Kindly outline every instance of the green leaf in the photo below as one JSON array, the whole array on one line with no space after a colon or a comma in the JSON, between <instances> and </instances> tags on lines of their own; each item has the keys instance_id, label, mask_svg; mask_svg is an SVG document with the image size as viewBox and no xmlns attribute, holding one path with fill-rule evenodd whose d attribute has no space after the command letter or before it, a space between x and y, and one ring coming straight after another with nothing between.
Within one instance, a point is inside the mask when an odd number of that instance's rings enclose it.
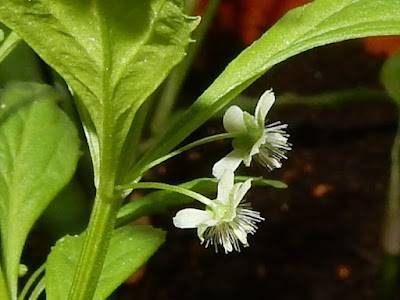
<instances>
[{"instance_id":1,"label":"green leaf","mask_svg":"<svg viewBox=\"0 0 400 300\"><path fill-rule=\"evenodd\" d=\"M16 33L12 32L8 35L8 36L6 40L0 45L0 63L13 51L16 46L20 43L21 39Z\"/></svg>"},{"instance_id":2,"label":"green leaf","mask_svg":"<svg viewBox=\"0 0 400 300\"><path fill-rule=\"evenodd\" d=\"M400 52L398 52L386 60L382 67L381 72L381 80L385 87L388 93L395 101L398 106L400 106Z\"/></svg>"},{"instance_id":3,"label":"green leaf","mask_svg":"<svg viewBox=\"0 0 400 300\"><path fill-rule=\"evenodd\" d=\"M162 230L154 228L150 226L125 226L114 231L107 254L96 292L94 298L96 300L105 299L121 284L153 255L165 239L165 234ZM53 247L46 263L46 272L45 276L47 300L60 300L67 299L69 291L77 266L84 241L85 235L73 236L75 237L68 236L62 239Z\"/></svg>"},{"instance_id":4,"label":"green leaf","mask_svg":"<svg viewBox=\"0 0 400 300\"><path fill-rule=\"evenodd\" d=\"M2 270L1 265L0 266L0 300L9 300L10 298L8 294L8 289L5 280Z\"/></svg>"},{"instance_id":5,"label":"green leaf","mask_svg":"<svg viewBox=\"0 0 400 300\"><path fill-rule=\"evenodd\" d=\"M26 45L16 33L11 31L2 24L0 22L0 29L5 30L6 38L0 45L0 88L6 87L8 83L20 81L29 82L36 82L43 83L43 79L40 67L40 60L30 47Z\"/></svg>"},{"instance_id":6,"label":"green leaf","mask_svg":"<svg viewBox=\"0 0 400 300\"><path fill-rule=\"evenodd\" d=\"M369 36L386 35L400 35L400 0L316 0L308 4L290 11L259 39L242 52L237 58L232 61L220 75L179 120L172 125L164 136L148 151L146 156L139 162L138 169L149 162L162 156L169 151L247 87L273 66L293 56L310 49L320 46L341 41ZM133 174L130 180L135 180L139 174Z\"/></svg>"},{"instance_id":7,"label":"green leaf","mask_svg":"<svg viewBox=\"0 0 400 300\"><path fill-rule=\"evenodd\" d=\"M199 22L198 18L188 17L182 14L182 0L160 0L138 1L124 0L114 1L102 0L92 1L88 0L76 1L52 0L1 0L0 5L0 21L19 34L39 56L62 76L75 93L75 98L86 132L92 155L97 183L99 174L100 152L109 159L117 162L127 134L136 112L142 104L162 82L171 70L185 56L185 49L190 40L190 34Z\"/></svg>"},{"instance_id":8,"label":"green leaf","mask_svg":"<svg viewBox=\"0 0 400 300\"><path fill-rule=\"evenodd\" d=\"M3 91L0 100L0 107L7 112L0 117L0 218L2 256L3 270L13 298L16 294L19 264L21 253L27 236L33 225L50 202L68 182L74 173L79 156L79 149L80 143L76 129L73 124L64 113L60 110L55 102L58 96L50 87L37 84L16 84Z\"/></svg>"},{"instance_id":9,"label":"green leaf","mask_svg":"<svg viewBox=\"0 0 400 300\"><path fill-rule=\"evenodd\" d=\"M142 216L164 213L168 208L186 204L194 201L194 199L176 192L168 191L161 191L153 192L143 197L125 205L119 210L116 226L122 226ZM216 193L218 180L214 178L200 178L179 185L179 186L199 193L205 195L211 195ZM255 186L271 186L277 188L287 188L286 184L282 182L274 180L269 180L259 177L236 176L234 181L243 182L249 178L253 178L252 185Z\"/></svg>"}]
</instances>

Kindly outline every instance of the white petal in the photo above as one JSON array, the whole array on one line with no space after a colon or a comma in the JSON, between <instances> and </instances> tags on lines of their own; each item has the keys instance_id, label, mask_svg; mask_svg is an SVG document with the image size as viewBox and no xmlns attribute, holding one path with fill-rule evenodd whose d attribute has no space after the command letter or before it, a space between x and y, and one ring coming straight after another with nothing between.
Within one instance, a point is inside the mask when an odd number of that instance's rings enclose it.
<instances>
[{"instance_id":1,"label":"white petal","mask_svg":"<svg viewBox=\"0 0 400 300\"><path fill-rule=\"evenodd\" d=\"M227 170L222 175L218 184L218 186L217 199L221 201L222 203L227 204L229 203L229 196L233 187L234 187L234 174L231 170Z\"/></svg>"},{"instance_id":2,"label":"white petal","mask_svg":"<svg viewBox=\"0 0 400 300\"><path fill-rule=\"evenodd\" d=\"M252 179L249 179L244 182L245 183L240 183L236 184L238 187L235 192L235 194L233 198L235 199L235 201L234 205L237 207L244 197L251 187L251 183Z\"/></svg>"},{"instance_id":3,"label":"white petal","mask_svg":"<svg viewBox=\"0 0 400 300\"><path fill-rule=\"evenodd\" d=\"M214 165L212 169L212 173L214 177L220 179L226 170L227 171L234 172L239 166L243 159L244 153L243 151L236 149L234 149L234 150L220 160L216 163Z\"/></svg>"},{"instance_id":4,"label":"white petal","mask_svg":"<svg viewBox=\"0 0 400 300\"><path fill-rule=\"evenodd\" d=\"M219 222L212 218L212 214L208 211L191 208L187 208L179 211L177 213L173 220L175 227L184 229L185 228L195 228L201 225L212 226Z\"/></svg>"},{"instance_id":5,"label":"white petal","mask_svg":"<svg viewBox=\"0 0 400 300\"><path fill-rule=\"evenodd\" d=\"M256 107L255 112L255 117L259 125L260 126L264 126L267 114L275 101L275 97L273 92L272 89L264 92L262 96L260 98Z\"/></svg>"},{"instance_id":6,"label":"white petal","mask_svg":"<svg viewBox=\"0 0 400 300\"><path fill-rule=\"evenodd\" d=\"M234 231L234 233L236 236L245 247L248 244L247 239L247 234L243 229L239 228L235 228Z\"/></svg>"},{"instance_id":7,"label":"white petal","mask_svg":"<svg viewBox=\"0 0 400 300\"><path fill-rule=\"evenodd\" d=\"M250 151L250 156L254 156L254 155L259 153L260 151L260 147L266 142L267 136L266 134L263 134L260 139L256 142L255 142Z\"/></svg>"},{"instance_id":8,"label":"white petal","mask_svg":"<svg viewBox=\"0 0 400 300\"><path fill-rule=\"evenodd\" d=\"M224 247L225 251L225 253L232 252L233 250L233 249L232 245L231 240L227 239L228 240L223 240L222 245Z\"/></svg>"},{"instance_id":9,"label":"white petal","mask_svg":"<svg viewBox=\"0 0 400 300\"><path fill-rule=\"evenodd\" d=\"M197 229L197 234L199 238L202 243L204 242L204 233L208 227L206 226L199 226Z\"/></svg>"},{"instance_id":10,"label":"white petal","mask_svg":"<svg viewBox=\"0 0 400 300\"><path fill-rule=\"evenodd\" d=\"M238 106L234 105L234 106L229 107L225 113L223 119L223 125L226 131L229 132L241 132L246 131L246 128L243 117L243 113L244 113Z\"/></svg>"}]
</instances>

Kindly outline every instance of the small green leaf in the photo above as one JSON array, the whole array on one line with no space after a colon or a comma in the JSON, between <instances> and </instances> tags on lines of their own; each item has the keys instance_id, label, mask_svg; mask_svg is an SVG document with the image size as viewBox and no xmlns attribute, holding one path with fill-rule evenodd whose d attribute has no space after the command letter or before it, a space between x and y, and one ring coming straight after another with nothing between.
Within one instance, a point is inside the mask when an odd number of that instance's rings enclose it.
<instances>
[{"instance_id":1,"label":"small green leaf","mask_svg":"<svg viewBox=\"0 0 400 300\"><path fill-rule=\"evenodd\" d=\"M0 100L0 109L7 112L0 116L0 217L2 257L5 275L13 298L16 294L20 256L27 236L33 225L50 202L68 182L75 171L79 155L79 149L80 143L77 131L73 124L68 118L58 107L55 101L58 96L50 87L38 84L27 84L16 84L3 91Z\"/></svg>"},{"instance_id":2,"label":"small green leaf","mask_svg":"<svg viewBox=\"0 0 400 300\"><path fill-rule=\"evenodd\" d=\"M194 199L176 192L168 191L161 191L153 192L143 197L125 205L119 210L116 226L122 226L142 216L164 213L168 208L185 204L192 202ZM211 195L216 193L218 180L214 178L200 178L179 185L180 187L188 189L204 195ZM274 180L269 180L259 177L236 176L234 181L243 182L250 178L253 178L252 185L255 186L272 186L276 188L287 188L286 184L282 182Z\"/></svg>"},{"instance_id":3,"label":"small green leaf","mask_svg":"<svg viewBox=\"0 0 400 300\"><path fill-rule=\"evenodd\" d=\"M94 298L96 300L106 299L110 294L153 255L165 239L165 234L162 230L154 228L150 226L126 226L115 230L112 237L98 285ZM53 247L46 263L46 272L45 276L47 300L60 300L67 299L84 241L85 235L73 236L75 237L67 236L62 239Z\"/></svg>"},{"instance_id":4,"label":"small green leaf","mask_svg":"<svg viewBox=\"0 0 400 300\"><path fill-rule=\"evenodd\" d=\"M400 35L400 0L316 0L310 3L290 11L259 39L242 52L237 58L232 61L220 75L179 120L172 125L164 136L152 147L138 164L138 168L166 154L180 142L268 70L275 65L295 55L316 47L336 42L369 36L386 35ZM130 183L136 179L138 174L133 174Z\"/></svg>"},{"instance_id":5,"label":"small green leaf","mask_svg":"<svg viewBox=\"0 0 400 300\"><path fill-rule=\"evenodd\" d=\"M381 80L385 87L388 93L395 101L400 108L400 52L398 52L386 60L382 67L381 72Z\"/></svg>"}]
</instances>

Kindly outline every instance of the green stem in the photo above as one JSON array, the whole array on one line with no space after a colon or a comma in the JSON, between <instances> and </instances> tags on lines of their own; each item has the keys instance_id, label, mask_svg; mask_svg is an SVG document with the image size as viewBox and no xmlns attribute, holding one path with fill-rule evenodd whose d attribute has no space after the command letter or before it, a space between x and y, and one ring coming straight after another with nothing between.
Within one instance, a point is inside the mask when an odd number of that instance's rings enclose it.
<instances>
[{"instance_id":1,"label":"green stem","mask_svg":"<svg viewBox=\"0 0 400 300\"><path fill-rule=\"evenodd\" d=\"M9 296L7 287L1 266L0 267L0 300L9 300L10 298Z\"/></svg>"},{"instance_id":2,"label":"green stem","mask_svg":"<svg viewBox=\"0 0 400 300\"><path fill-rule=\"evenodd\" d=\"M12 51L22 40L19 36L18 34L13 31L7 36L7 37L1 45L0 48L0 64Z\"/></svg>"},{"instance_id":3,"label":"green stem","mask_svg":"<svg viewBox=\"0 0 400 300\"><path fill-rule=\"evenodd\" d=\"M159 102L157 104L157 110L155 111L151 126L152 132L157 134L164 128L166 128L171 116L172 111L185 79L190 68L201 47L209 27L221 0L210 0L208 4L201 22L193 35L193 39L197 42L191 44L188 49L186 57L179 65L175 67L166 80Z\"/></svg>"},{"instance_id":4,"label":"green stem","mask_svg":"<svg viewBox=\"0 0 400 300\"><path fill-rule=\"evenodd\" d=\"M104 71L102 79L102 86L103 86L101 99L102 107L98 109L102 112L102 120L97 129L98 141L98 148L91 149L91 153L95 172L96 195L88 226L86 232L85 240L75 275L68 298L70 300L89 300L94 298L100 276L113 231L118 212L123 200L122 194L115 191L115 184L118 164L123 146L117 143L114 137L116 130L115 100L113 94L112 82L111 75L112 65L110 49L111 49L110 30L103 21L99 29L103 36L102 43L104 65ZM99 5L98 1L94 1L94 6Z\"/></svg>"},{"instance_id":5,"label":"green stem","mask_svg":"<svg viewBox=\"0 0 400 300\"><path fill-rule=\"evenodd\" d=\"M135 175L136 173L139 176L148 170L173 157L193 148L201 145L219 140L223 139L232 138L238 135L236 134L238 133L221 133L223 134L219 134L207 137L204 138L188 144L176 150L171 152L166 155L159 158L149 163L139 170L135 171Z\"/></svg>"},{"instance_id":6,"label":"green stem","mask_svg":"<svg viewBox=\"0 0 400 300\"><path fill-rule=\"evenodd\" d=\"M206 197L196 192L178 186L166 184L165 183L149 182L143 182L139 183L135 183L127 185L117 187L118 190L135 189L156 189L167 190L182 194L192 198L208 206L212 207L215 205L213 201Z\"/></svg>"},{"instance_id":7,"label":"green stem","mask_svg":"<svg viewBox=\"0 0 400 300\"><path fill-rule=\"evenodd\" d=\"M136 146L140 144L140 138L141 138L147 116L152 103L153 103L153 99L147 99L142 105L137 112L134 119L122 150L121 157L128 158L118 165L117 179L116 181L120 183L125 181L126 176L132 172L133 166L139 155L139 147Z\"/></svg>"},{"instance_id":8,"label":"green stem","mask_svg":"<svg viewBox=\"0 0 400 300\"><path fill-rule=\"evenodd\" d=\"M87 234L78 266L77 272L75 276L69 297L70 300L81 300L92 299L96 290L98 281L100 276L106 253L108 248L117 214L123 200L115 197L113 192L114 186L104 186L100 185L96 196L94 205L87 231Z\"/></svg>"},{"instance_id":9,"label":"green stem","mask_svg":"<svg viewBox=\"0 0 400 300\"><path fill-rule=\"evenodd\" d=\"M388 198L387 200L383 232L383 248L385 252L391 255L400 255L400 118L397 131L392 148L391 159L391 170L389 182Z\"/></svg>"},{"instance_id":10,"label":"green stem","mask_svg":"<svg viewBox=\"0 0 400 300\"><path fill-rule=\"evenodd\" d=\"M380 288L377 299L382 300L393 300L397 299L398 294L399 290L399 275L400 257L386 254L384 258L383 269L383 275L380 284Z\"/></svg>"},{"instance_id":11,"label":"green stem","mask_svg":"<svg viewBox=\"0 0 400 300\"><path fill-rule=\"evenodd\" d=\"M75 276L72 285L68 299L73 300L84 300L93 299L100 276L118 212L123 200L121 193L115 193L114 187L115 183L116 171L115 157L117 152L113 147L112 141L108 139L103 139L100 152L100 163L98 171L98 184L94 204L86 234L85 240ZM104 136L109 136L110 127L103 130Z\"/></svg>"},{"instance_id":12,"label":"green stem","mask_svg":"<svg viewBox=\"0 0 400 300\"><path fill-rule=\"evenodd\" d=\"M400 244L400 118L399 120L398 127L392 148L391 159L391 169L389 181L388 196L385 212L385 217L383 227L383 249L385 256L383 274L379 294L379 299L390 300L394 300L396 296L396 291L398 290L399 272Z\"/></svg>"},{"instance_id":13,"label":"green stem","mask_svg":"<svg viewBox=\"0 0 400 300\"><path fill-rule=\"evenodd\" d=\"M24 300L29 290L34 283L37 279L43 272L45 269L45 264L43 264L33 273L25 285L19 297L18 296L18 300Z\"/></svg>"},{"instance_id":14,"label":"green stem","mask_svg":"<svg viewBox=\"0 0 400 300\"><path fill-rule=\"evenodd\" d=\"M45 281L43 277L38 283L28 299L29 300L37 300L43 291L44 291L45 287Z\"/></svg>"}]
</instances>

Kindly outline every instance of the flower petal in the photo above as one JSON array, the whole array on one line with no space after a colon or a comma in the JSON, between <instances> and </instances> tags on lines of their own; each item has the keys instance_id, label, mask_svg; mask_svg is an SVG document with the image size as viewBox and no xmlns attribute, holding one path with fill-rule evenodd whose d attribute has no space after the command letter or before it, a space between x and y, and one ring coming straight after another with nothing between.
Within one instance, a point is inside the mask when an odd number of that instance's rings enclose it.
<instances>
[{"instance_id":1,"label":"flower petal","mask_svg":"<svg viewBox=\"0 0 400 300\"><path fill-rule=\"evenodd\" d=\"M229 203L229 198L231 191L234 186L234 174L231 170L226 170L222 175L218 184L217 200L221 201L222 203L227 204Z\"/></svg>"},{"instance_id":2,"label":"flower petal","mask_svg":"<svg viewBox=\"0 0 400 300\"><path fill-rule=\"evenodd\" d=\"M233 231L236 236L243 245L246 246L248 245L247 238L247 234L242 228L238 227L239 228L234 228Z\"/></svg>"},{"instance_id":3,"label":"flower petal","mask_svg":"<svg viewBox=\"0 0 400 300\"><path fill-rule=\"evenodd\" d=\"M261 148L263 144L265 144L267 137L267 135L263 133L261 137L254 143L251 149L249 154L250 156L254 156L254 155L259 153Z\"/></svg>"},{"instance_id":4,"label":"flower petal","mask_svg":"<svg viewBox=\"0 0 400 300\"><path fill-rule=\"evenodd\" d=\"M201 225L201 227L200 225L197 229L197 234L201 242L202 243L203 243L205 239L204 238L204 233L208 227L206 226Z\"/></svg>"},{"instance_id":5,"label":"flower petal","mask_svg":"<svg viewBox=\"0 0 400 300\"><path fill-rule=\"evenodd\" d=\"M225 113L223 119L223 125L226 131L229 132L242 132L246 131L246 128L243 117L243 113L244 113L238 106L234 105L234 106L229 107Z\"/></svg>"},{"instance_id":6,"label":"flower petal","mask_svg":"<svg viewBox=\"0 0 400 300\"><path fill-rule=\"evenodd\" d=\"M233 249L232 244L230 239L225 239L227 240L223 240L222 244L225 251L225 253L229 253L233 251Z\"/></svg>"},{"instance_id":7,"label":"flower petal","mask_svg":"<svg viewBox=\"0 0 400 300\"><path fill-rule=\"evenodd\" d=\"M242 161L245 154L245 152L239 149L234 149L234 150L214 164L212 171L213 176L219 179L221 178L223 174L227 171L234 172L239 166Z\"/></svg>"},{"instance_id":8,"label":"flower petal","mask_svg":"<svg viewBox=\"0 0 400 300\"><path fill-rule=\"evenodd\" d=\"M173 220L175 227L184 229L185 228L195 228L204 225L209 226L213 226L219 222L214 220L211 213L208 211L191 208L187 208L179 211L177 213Z\"/></svg>"},{"instance_id":9,"label":"flower petal","mask_svg":"<svg viewBox=\"0 0 400 300\"><path fill-rule=\"evenodd\" d=\"M234 206L237 207L251 187L251 183L252 179L248 179L243 183L239 183L235 184L236 189L232 189L233 192L234 190L233 200L234 198Z\"/></svg>"},{"instance_id":10,"label":"flower petal","mask_svg":"<svg viewBox=\"0 0 400 300\"><path fill-rule=\"evenodd\" d=\"M275 97L273 92L271 88L270 90L265 91L259 100L255 110L255 117L260 127L265 125L265 121L267 114L274 103L275 101Z\"/></svg>"}]
</instances>

